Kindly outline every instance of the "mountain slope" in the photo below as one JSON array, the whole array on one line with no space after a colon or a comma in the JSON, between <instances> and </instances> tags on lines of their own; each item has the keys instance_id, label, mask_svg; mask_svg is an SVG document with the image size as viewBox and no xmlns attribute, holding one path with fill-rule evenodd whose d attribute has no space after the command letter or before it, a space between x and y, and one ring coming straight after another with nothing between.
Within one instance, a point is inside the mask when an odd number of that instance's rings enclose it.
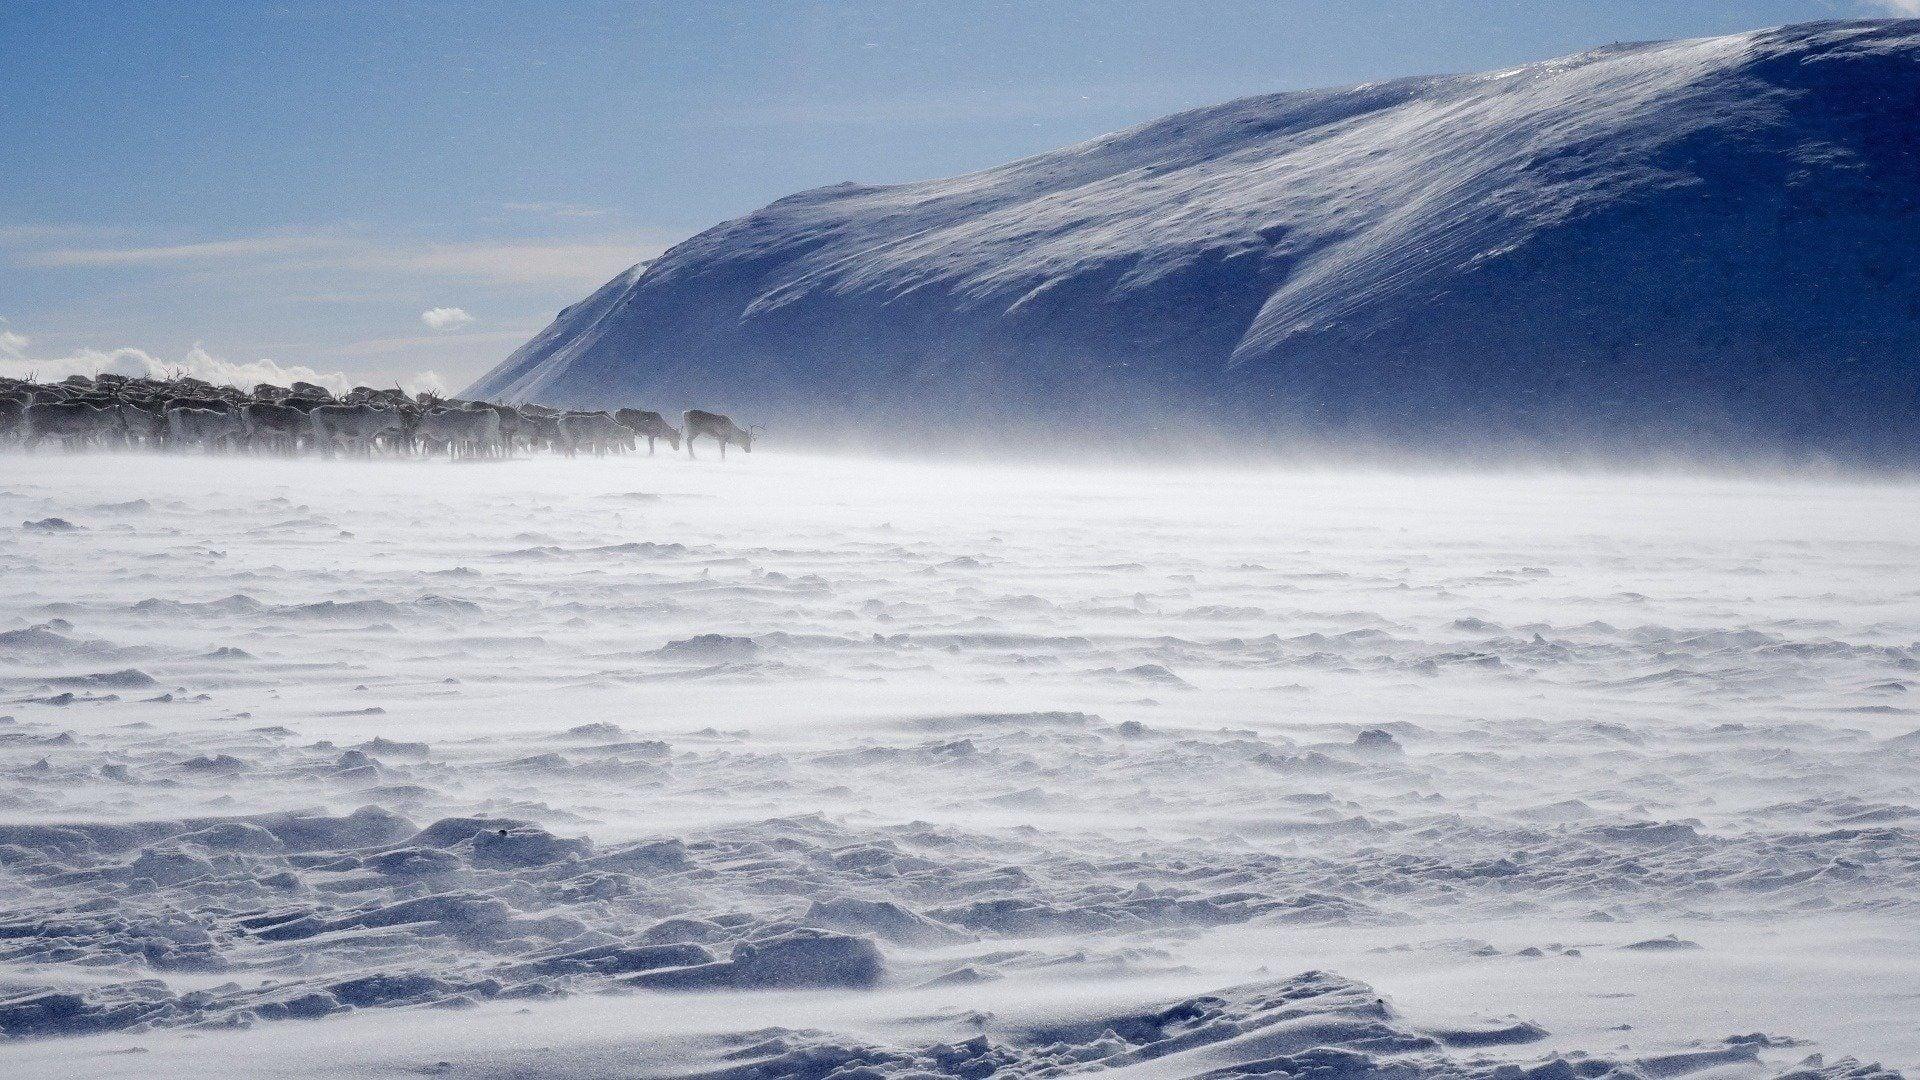
<instances>
[{"instance_id":1,"label":"mountain slope","mask_svg":"<svg viewBox=\"0 0 1920 1080\"><path fill-rule=\"evenodd\" d=\"M478 382L470 395L569 404L697 404L821 431L860 418L897 431L1025 431L1060 426L1186 432L1199 417L1259 436L1365 439L1415 445L1636 439L1874 453L1914 442L1920 410L1920 21L1818 24L1701 40L1612 47L1514 70L1256 97L1203 109L963 177L883 188L845 184L799 194L701 234L607 284Z\"/></svg>"}]
</instances>

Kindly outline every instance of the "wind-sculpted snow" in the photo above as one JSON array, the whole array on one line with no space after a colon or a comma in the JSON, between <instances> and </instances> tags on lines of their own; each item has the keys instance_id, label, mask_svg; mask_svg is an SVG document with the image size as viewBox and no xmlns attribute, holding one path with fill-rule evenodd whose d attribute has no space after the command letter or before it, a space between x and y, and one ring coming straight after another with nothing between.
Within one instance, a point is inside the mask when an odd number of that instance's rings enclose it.
<instances>
[{"instance_id":1,"label":"wind-sculpted snow","mask_svg":"<svg viewBox=\"0 0 1920 1080\"><path fill-rule=\"evenodd\" d=\"M1693 41L1617 46L1506 71L1270 95L1216 105L963 177L886 187L844 184L798 194L696 236L575 304L466 394L595 408L628 402L707 402L789 434L896 443L934 437L985 444L1094 437L1102 445L1225 443L1240 449L1351 440L1465 454L1543 446L1646 453L1649 445L1913 458L1920 373L1913 361L1915 246L1920 240L1920 22L1826 23Z\"/></svg>"},{"instance_id":2,"label":"wind-sculpted snow","mask_svg":"<svg viewBox=\"0 0 1920 1080\"><path fill-rule=\"evenodd\" d=\"M1873 1077L1920 1060L1910 1025L1920 899L1920 600L1912 488L1721 481L991 471L770 457L742 462L337 463L44 459L0 484L7 520L69 519L77 530L0 529L0 1071L79 1075L285 1075L984 1077L1133 1069L1159 1076L1662 1077L1679 1075Z\"/></svg>"}]
</instances>

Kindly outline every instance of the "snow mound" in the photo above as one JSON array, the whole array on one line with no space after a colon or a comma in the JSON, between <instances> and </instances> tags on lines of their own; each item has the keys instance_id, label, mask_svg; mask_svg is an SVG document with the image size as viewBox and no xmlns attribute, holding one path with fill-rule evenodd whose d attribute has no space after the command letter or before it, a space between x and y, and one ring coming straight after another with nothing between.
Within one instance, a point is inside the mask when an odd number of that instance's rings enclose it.
<instances>
[{"instance_id":1,"label":"snow mound","mask_svg":"<svg viewBox=\"0 0 1920 1080\"><path fill-rule=\"evenodd\" d=\"M632 985L654 989L767 989L822 988L858 989L879 985L884 975L885 963L879 948L868 938L812 929L800 929L759 941L738 943L727 961L643 973L628 980Z\"/></svg>"}]
</instances>

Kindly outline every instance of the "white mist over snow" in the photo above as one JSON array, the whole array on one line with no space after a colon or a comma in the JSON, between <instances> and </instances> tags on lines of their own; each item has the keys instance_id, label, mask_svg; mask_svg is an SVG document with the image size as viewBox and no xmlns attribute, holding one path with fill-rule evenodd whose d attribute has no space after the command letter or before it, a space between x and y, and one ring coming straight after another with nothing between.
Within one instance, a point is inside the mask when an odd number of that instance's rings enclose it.
<instances>
[{"instance_id":1,"label":"white mist over snow","mask_svg":"<svg viewBox=\"0 0 1920 1080\"><path fill-rule=\"evenodd\" d=\"M1910 485L1670 478L976 468L758 455L454 464L68 456L0 459L0 1074L86 1076L727 1076L1242 1075L1544 1076L1849 1075L1920 1065L1916 1033L1920 635L1920 491Z\"/></svg>"}]
</instances>

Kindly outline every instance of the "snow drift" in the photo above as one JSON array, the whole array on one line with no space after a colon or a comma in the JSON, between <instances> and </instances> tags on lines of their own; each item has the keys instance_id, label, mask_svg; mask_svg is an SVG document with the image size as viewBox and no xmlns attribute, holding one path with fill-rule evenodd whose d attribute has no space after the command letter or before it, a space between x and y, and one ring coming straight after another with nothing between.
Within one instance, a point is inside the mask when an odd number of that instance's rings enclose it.
<instances>
[{"instance_id":1,"label":"snow drift","mask_svg":"<svg viewBox=\"0 0 1920 1080\"><path fill-rule=\"evenodd\" d=\"M878 416L914 432L1012 431L1066 425L1179 434L1196 415L1252 424L1260 434L1438 446L1583 438L1875 454L1910 445L1917 425L1920 220L1920 20L1812 24L1701 40L1615 46L1510 70L1270 95L1213 106L959 178L879 188L846 183L796 195L691 238L577 303L468 391L469 396L574 405L705 406L814 432Z\"/></svg>"},{"instance_id":2,"label":"snow drift","mask_svg":"<svg viewBox=\"0 0 1920 1080\"><path fill-rule=\"evenodd\" d=\"M1885 1080L1920 1075L1920 934L1920 484L1678 478L1428 475L906 463L787 454L531 459L509 464L42 454L0 481L0 1077L816 1078L1289 1076L1298 1080Z\"/></svg>"}]
</instances>

